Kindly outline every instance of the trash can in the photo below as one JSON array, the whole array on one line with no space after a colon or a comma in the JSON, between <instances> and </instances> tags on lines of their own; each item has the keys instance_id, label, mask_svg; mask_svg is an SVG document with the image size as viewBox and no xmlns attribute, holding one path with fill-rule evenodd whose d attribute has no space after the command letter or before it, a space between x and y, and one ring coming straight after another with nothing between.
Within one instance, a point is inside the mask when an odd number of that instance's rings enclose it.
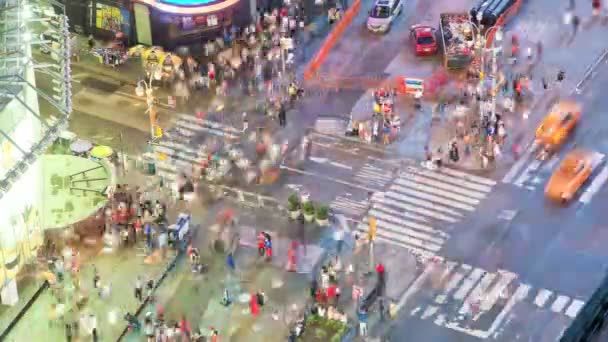
<instances>
[{"instance_id":1,"label":"trash can","mask_svg":"<svg viewBox=\"0 0 608 342\"><path fill-rule=\"evenodd\" d=\"M154 175L156 174L156 170L155 161L152 159L146 159L145 162L145 172L150 175Z\"/></svg>"}]
</instances>

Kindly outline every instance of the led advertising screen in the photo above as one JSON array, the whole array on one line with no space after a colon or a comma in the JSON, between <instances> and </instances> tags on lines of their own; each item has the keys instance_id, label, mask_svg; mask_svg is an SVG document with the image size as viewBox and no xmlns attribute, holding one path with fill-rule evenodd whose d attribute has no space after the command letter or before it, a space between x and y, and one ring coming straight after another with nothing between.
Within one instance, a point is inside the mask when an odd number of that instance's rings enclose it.
<instances>
[{"instance_id":1,"label":"led advertising screen","mask_svg":"<svg viewBox=\"0 0 608 342\"><path fill-rule=\"evenodd\" d=\"M201 6L217 1L218 0L159 0L160 3L163 3L176 6L192 7Z\"/></svg>"}]
</instances>

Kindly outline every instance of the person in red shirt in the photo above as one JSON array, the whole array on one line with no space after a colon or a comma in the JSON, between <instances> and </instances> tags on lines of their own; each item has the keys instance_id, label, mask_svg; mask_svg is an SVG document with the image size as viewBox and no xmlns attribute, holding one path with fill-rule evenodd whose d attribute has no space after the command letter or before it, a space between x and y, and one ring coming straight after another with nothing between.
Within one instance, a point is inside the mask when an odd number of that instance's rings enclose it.
<instances>
[{"instance_id":1,"label":"person in red shirt","mask_svg":"<svg viewBox=\"0 0 608 342\"><path fill-rule=\"evenodd\" d=\"M259 308L257 294L253 293L255 294L251 294L250 303L250 309L252 316L256 317L259 313Z\"/></svg>"}]
</instances>

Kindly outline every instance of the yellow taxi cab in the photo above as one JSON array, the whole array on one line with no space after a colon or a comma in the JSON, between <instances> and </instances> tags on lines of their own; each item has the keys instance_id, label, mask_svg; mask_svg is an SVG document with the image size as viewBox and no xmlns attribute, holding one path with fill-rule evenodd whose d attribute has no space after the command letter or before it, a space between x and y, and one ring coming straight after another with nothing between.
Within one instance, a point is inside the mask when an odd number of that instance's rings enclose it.
<instances>
[{"instance_id":1,"label":"yellow taxi cab","mask_svg":"<svg viewBox=\"0 0 608 342\"><path fill-rule=\"evenodd\" d=\"M576 149L568 153L558 168L553 174L546 185L545 192L546 196L550 199L563 202L567 202L579 191L581 187L589 178L596 167L602 163L604 159L604 155L600 153L585 149Z\"/></svg>"},{"instance_id":2,"label":"yellow taxi cab","mask_svg":"<svg viewBox=\"0 0 608 342\"><path fill-rule=\"evenodd\" d=\"M555 104L548 115L543 120L536 131L536 143L543 148L543 152L549 152L559 147L564 142L568 135L574 128L580 119L581 113L581 106L575 102L571 101L560 101L559 103Z\"/></svg>"}]
</instances>

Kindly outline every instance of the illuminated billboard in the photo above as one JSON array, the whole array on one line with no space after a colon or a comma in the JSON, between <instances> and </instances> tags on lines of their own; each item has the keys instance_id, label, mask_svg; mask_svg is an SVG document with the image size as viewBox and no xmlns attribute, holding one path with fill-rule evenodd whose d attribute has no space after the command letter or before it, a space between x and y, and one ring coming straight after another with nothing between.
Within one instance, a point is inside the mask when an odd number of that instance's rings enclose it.
<instances>
[{"instance_id":1,"label":"illuminated billboard","mask_svg":"<svg viewBox=\"0 0 608 342\"><path fill-rule=\"evenodd\" d=\"M171 5L180 6L185 6L189 7L194 6L199 6L209 4L209 3L217 1L218 0L159 0L159 2Z\"/></svg>"}]
</instances>

